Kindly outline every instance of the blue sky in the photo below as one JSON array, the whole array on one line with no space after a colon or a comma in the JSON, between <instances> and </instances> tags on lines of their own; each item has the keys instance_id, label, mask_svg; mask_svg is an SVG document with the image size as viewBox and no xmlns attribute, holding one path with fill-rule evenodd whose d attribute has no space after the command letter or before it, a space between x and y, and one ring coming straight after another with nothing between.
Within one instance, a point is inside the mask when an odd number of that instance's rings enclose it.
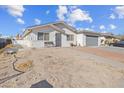
<instances>
[{"instance_id":1,"label":"blue sky","mask_svg":"<svg viewBox=\"0 0 124 93\"><path fill-rule=\"evenodd\" d=\"M11 36L13 36L17 34L18 33L22 33L24 29L28 27L29 26L38 25L53 22L60 21L64 21L71 25L80 30L89 30L97 32L111 32L115 34L124 34L124 6L112 6L104 5L106 6L100 5L102 6L98 5L94 6L95 5L86 5L70 6L47 5L42 5L36 6L38 5L31 6L33 5L28 5L26 6L0 6L0 34L7 36L13 35Z\"/></svg>"}]
</instances>

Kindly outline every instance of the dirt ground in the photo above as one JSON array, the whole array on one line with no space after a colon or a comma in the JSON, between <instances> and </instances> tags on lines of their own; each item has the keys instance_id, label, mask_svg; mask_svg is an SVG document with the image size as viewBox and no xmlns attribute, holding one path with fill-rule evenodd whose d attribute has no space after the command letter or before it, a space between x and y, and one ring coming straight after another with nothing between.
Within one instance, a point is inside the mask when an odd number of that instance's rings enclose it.
<instances>
[{"instance_id":1,"label":"dirt ground","mask_svg":"<svg viewBox=\"0 0 124 93\"><path fill-rule=\"evenodd\" d=\"M114 60L122 62L124 62L124 49L123 51L122 49L123 53L120 53L112 51L105 50L98 48L78 48L78 50L85 52L86 52L96 55L108 58Z\"/></svg>"},{"instance_id":2,"label":"dirt ground","mask_svg":"<svg viewBox=\"0 0 124 93\"><path fill-rule=\"evenodd\" d=\"M5 57L2 55L0 55L0 87L20 87L24 88L26 87L30 87L38 82L45 80L52 86L56 88L62 88L66 87L66 88L70 87L72 88L93 87L124 87L124 58L123 60L124 54L122 53L121 53L113 51L105 50L98 48L43 48L41 49L31 49L19 51L16 55L18 59L17 63L21 61L32 60L33 64L32 68L24 73L20 73L14 70L12 66L12 62L16 59L11 55L9 55Z\"/></svg>"}]
</instances>

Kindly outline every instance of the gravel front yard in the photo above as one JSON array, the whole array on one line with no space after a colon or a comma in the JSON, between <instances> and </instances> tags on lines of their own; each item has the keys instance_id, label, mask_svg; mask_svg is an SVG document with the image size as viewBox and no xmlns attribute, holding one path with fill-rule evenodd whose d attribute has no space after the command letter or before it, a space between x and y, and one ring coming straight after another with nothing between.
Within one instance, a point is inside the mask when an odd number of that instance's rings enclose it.
<instances>
[{"instance_id":1,"label":"gravel front yard","mask_svg":"<svg viewBox=\"0 0 124 93\"><path fill-rule=\"evenodd\" d=\"M19 73L19 72L14 71L12 67L12 63L15 59L10 55L6 57L2 55L0 55L0 87L30 87L38 82L45 80L51 85L54 87L61 87L59 88L67 87L65 88L72 87L72 88L79 87L124 87L124 61L123 59L124 55L123 53L115 52L110 51L99 48L100 49L94 48L44 48L40 49L32 49L21 51L18 52L16 56L20 59L17 60L20 61L32 60L33 64L32 68L24 73L20 74Z\"/></svg>"}]
</instances>

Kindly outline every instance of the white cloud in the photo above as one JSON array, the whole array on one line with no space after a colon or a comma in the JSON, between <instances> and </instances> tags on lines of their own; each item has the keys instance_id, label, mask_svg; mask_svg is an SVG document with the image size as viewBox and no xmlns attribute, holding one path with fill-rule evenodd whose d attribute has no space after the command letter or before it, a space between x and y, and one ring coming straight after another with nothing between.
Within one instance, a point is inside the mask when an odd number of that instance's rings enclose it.
<instances>
[{"instance_id":1,"label":"white cloud","mask_svg":"<svg viewBox=\"0 0 124 93\"><path fill-rule=\"evenodd\" d=\"M114 11L117 15L119 19L123 19L124 17L124 6L119 6L115 7Z\"/></svg>"},{"instance_id":2,"label":"white cloud","mask_svg":"<svg viewBox=\"0 0 124 93\"><path fill-rule=\"evenodd\" d=\"M90 28L84 28L80 27L76 29L79 30L83 30L94 31L94 29Z\"/></svg>"},{"instance_id":3,"label":"white cloud","mask_svg":"<svg viewBox=\"0 0 124 93\"><path fill-rule=\"evenodd\" d=\"M39 25L41 22L39 19L35 18L34 20L36 25Z\"/></svg>"},{"instance_id":4,"label":"white cloud","mask_svg":"<svg viewBox=\"0 0 124 93\"><path fill-rule=\"evenodd\" d=\"M108 17L111 19L115 19L116 18L114 14L112 14Z\"/></svg>"},{"instance_id":5,"label":"white cloud","mask_svg":"<svg viewBox=\"0 0 124 93\"><path fill-rule=\"evenodd\" d=\"M19 24L25 24L24 20L23 20L20 18L17 17L23 17L23 12L24 14L25 8L24 9L23 5L6 5L2 7L5 8L10 15L16 17L18 19L16 19Z\"/></svg>"},{"instance_id":6,"label":"white cloud","mask_svg":"<svg viewBox=\"0 0 124 93\"><path fill-rule=\"evenodd\" d=\"M59 6L57 10L57 16L59 20L64 20L65 18L66 13L67 15L67 7L65 6Z\"/></svg>"},{"instance_id":7,"label":"white cloud","mask_svg":"<svg viewBox=\"0 0 124 93\"><path fill-rule=\"evenodd\" d=\"M105 26L104 25L100 25L99 29L100 27L100 31L101 30L105 29Z\"/></svg>"},{"instance_id":8,"label":"white cloud","mask_svg":"<svg viewBox=\"0 0 124 93\"><path fill-rule=\"evenodd\" d=\"M25 24L24 20L20 19L22 18L17 18L17 22L20 24Z\"/></svg>"},{"instance_id":9,"label":"white cloud","mask_svg":"<svg viewBox=\"0 0 124 93\"><path fill-rule=\"evenodd\" d=\"M25 8L21 5L8 5L4 7L6 8L8 13L13 16L16 17L22 17L25 10Z\"/></svg>"},{"instance_id":10,"label":"white cloud","mask_svg":"<svg viewBox=\"0 0 124 93\"><path fill-rule=\"evenodd\" d=\"M49 14L51 12L48 10L47 9L46 14Z\"/></svg>"},{"instance_id":11,"label":"white cloud","mask_svg":"<svg viewBox=\"0 0 124 93\"><path fill-rule=\"evenodd\" d=\"M78 6L59 6L57 10L57 15L58 19L64 21L69 22L67 23L74 26L76 22L81 21L79 22L87 21L91 23L93 20L90 16L88 12L79 8Z\"/></svg>"},{"instance_id":12,"label":"white cloud","mask_svg":"<svg viewBox=\"0 0 124 93\"><path fill-rule=\"evenodd\" d=\"M107 31L102 31L102 33L107 33Z\"/></svg>"},{"instance_id":13,"label":"white cloud","mask_svg":"<svg viewBox=\"0 0 124 93\"><path fill-rule=\"evenodd\" d=\"M77 21L87 21L92 22L93 20L92 19L86 11L80 9L76 9L71 12L73 13L70 13L69 20L73 23L75 23Z\"/></svg>"},{"instance_id":14,"label":"white cloud","mask_svg":"<svg viewBox=\"0 0 124 93\"><path fill-rule=\"evenodd\" d=\"M75 5L71 5L73 6L69 6L74 9L78 8L79 7Z\"/></svg>"},{"instance_id":15,"label":"white cloud","mask_svg":"<svg viewBox=\"0 0 124 93\"><path fill-rule=\"evenodd\" d=\"M85 28L85 30L94 31L94 29L89 28Z\"/></svg>"},{"instance_id":16,"label":"white cloud","mask_svg":"<svg viewBox=\"0 0 124 93\"><path fill-rule=\"evenodd\" d=\"M25 32L26 29L24 28L23 27L22 32Z\"/></svg>"},{"instance_id":17,"label":"white cloud","mask_svg":"<svg viewBox=\"0 0 124 93\"><path fill-rule=\"evenodd\" d=\"M111 24L109 26L111 30L112 28L112 30L117 28L115 25Z\"/></svg>"},{"instance_id":18,"label":"white cloud","mask_svg":"<svg viewBox=\"0 0 124 93\"><path fill-rule=\"evenodd\" d=\"M73 10L78 8L80 6L78 5L72 5L68 7L70 10Z\"/></svg>"}]
</instances>

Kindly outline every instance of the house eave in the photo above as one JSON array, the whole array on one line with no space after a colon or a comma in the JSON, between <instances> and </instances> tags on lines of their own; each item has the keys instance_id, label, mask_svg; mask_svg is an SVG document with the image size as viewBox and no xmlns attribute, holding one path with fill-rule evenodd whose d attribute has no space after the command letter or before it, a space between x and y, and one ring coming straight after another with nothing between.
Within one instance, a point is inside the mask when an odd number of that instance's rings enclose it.
<instances>
[{"instance_id":1,"label":"house eave","mask_svg":"<svg viewBox=\"0 0 124 93\"><path fill-rule=\"evenodd\" d=\"M95 32L84 30L80 31L76 34L81 34L93 36L101 36L101 34L96 32Z\"/></svg>"},{"instance_id":2,"label":"house eave","mask_svg":"<svg viewBox=\"0 0 124 93\"><path fill-rule=\"evenodd\" d=\"M62 24L73 32L77 34L77 30L73 27L64 22L64 21L55 22L55 23L48 23L48 24L44 24L44 25L36 25L36 26L29 27L25 30L25 32L24 32L25 35L23 36L23 38L29 34L35 29L39 27L40 28L40 27L46 27L46 26L49 26L52 27L54 29L60 32L61 33L66 35L65 31L61 29L59 27L55 26L55 24ZM26 31L29 31L29 32L26 32ZM29 30L31 30L30 32ZM26 33L26 34L25 33Z\"/></svg>"}]
</instances>

